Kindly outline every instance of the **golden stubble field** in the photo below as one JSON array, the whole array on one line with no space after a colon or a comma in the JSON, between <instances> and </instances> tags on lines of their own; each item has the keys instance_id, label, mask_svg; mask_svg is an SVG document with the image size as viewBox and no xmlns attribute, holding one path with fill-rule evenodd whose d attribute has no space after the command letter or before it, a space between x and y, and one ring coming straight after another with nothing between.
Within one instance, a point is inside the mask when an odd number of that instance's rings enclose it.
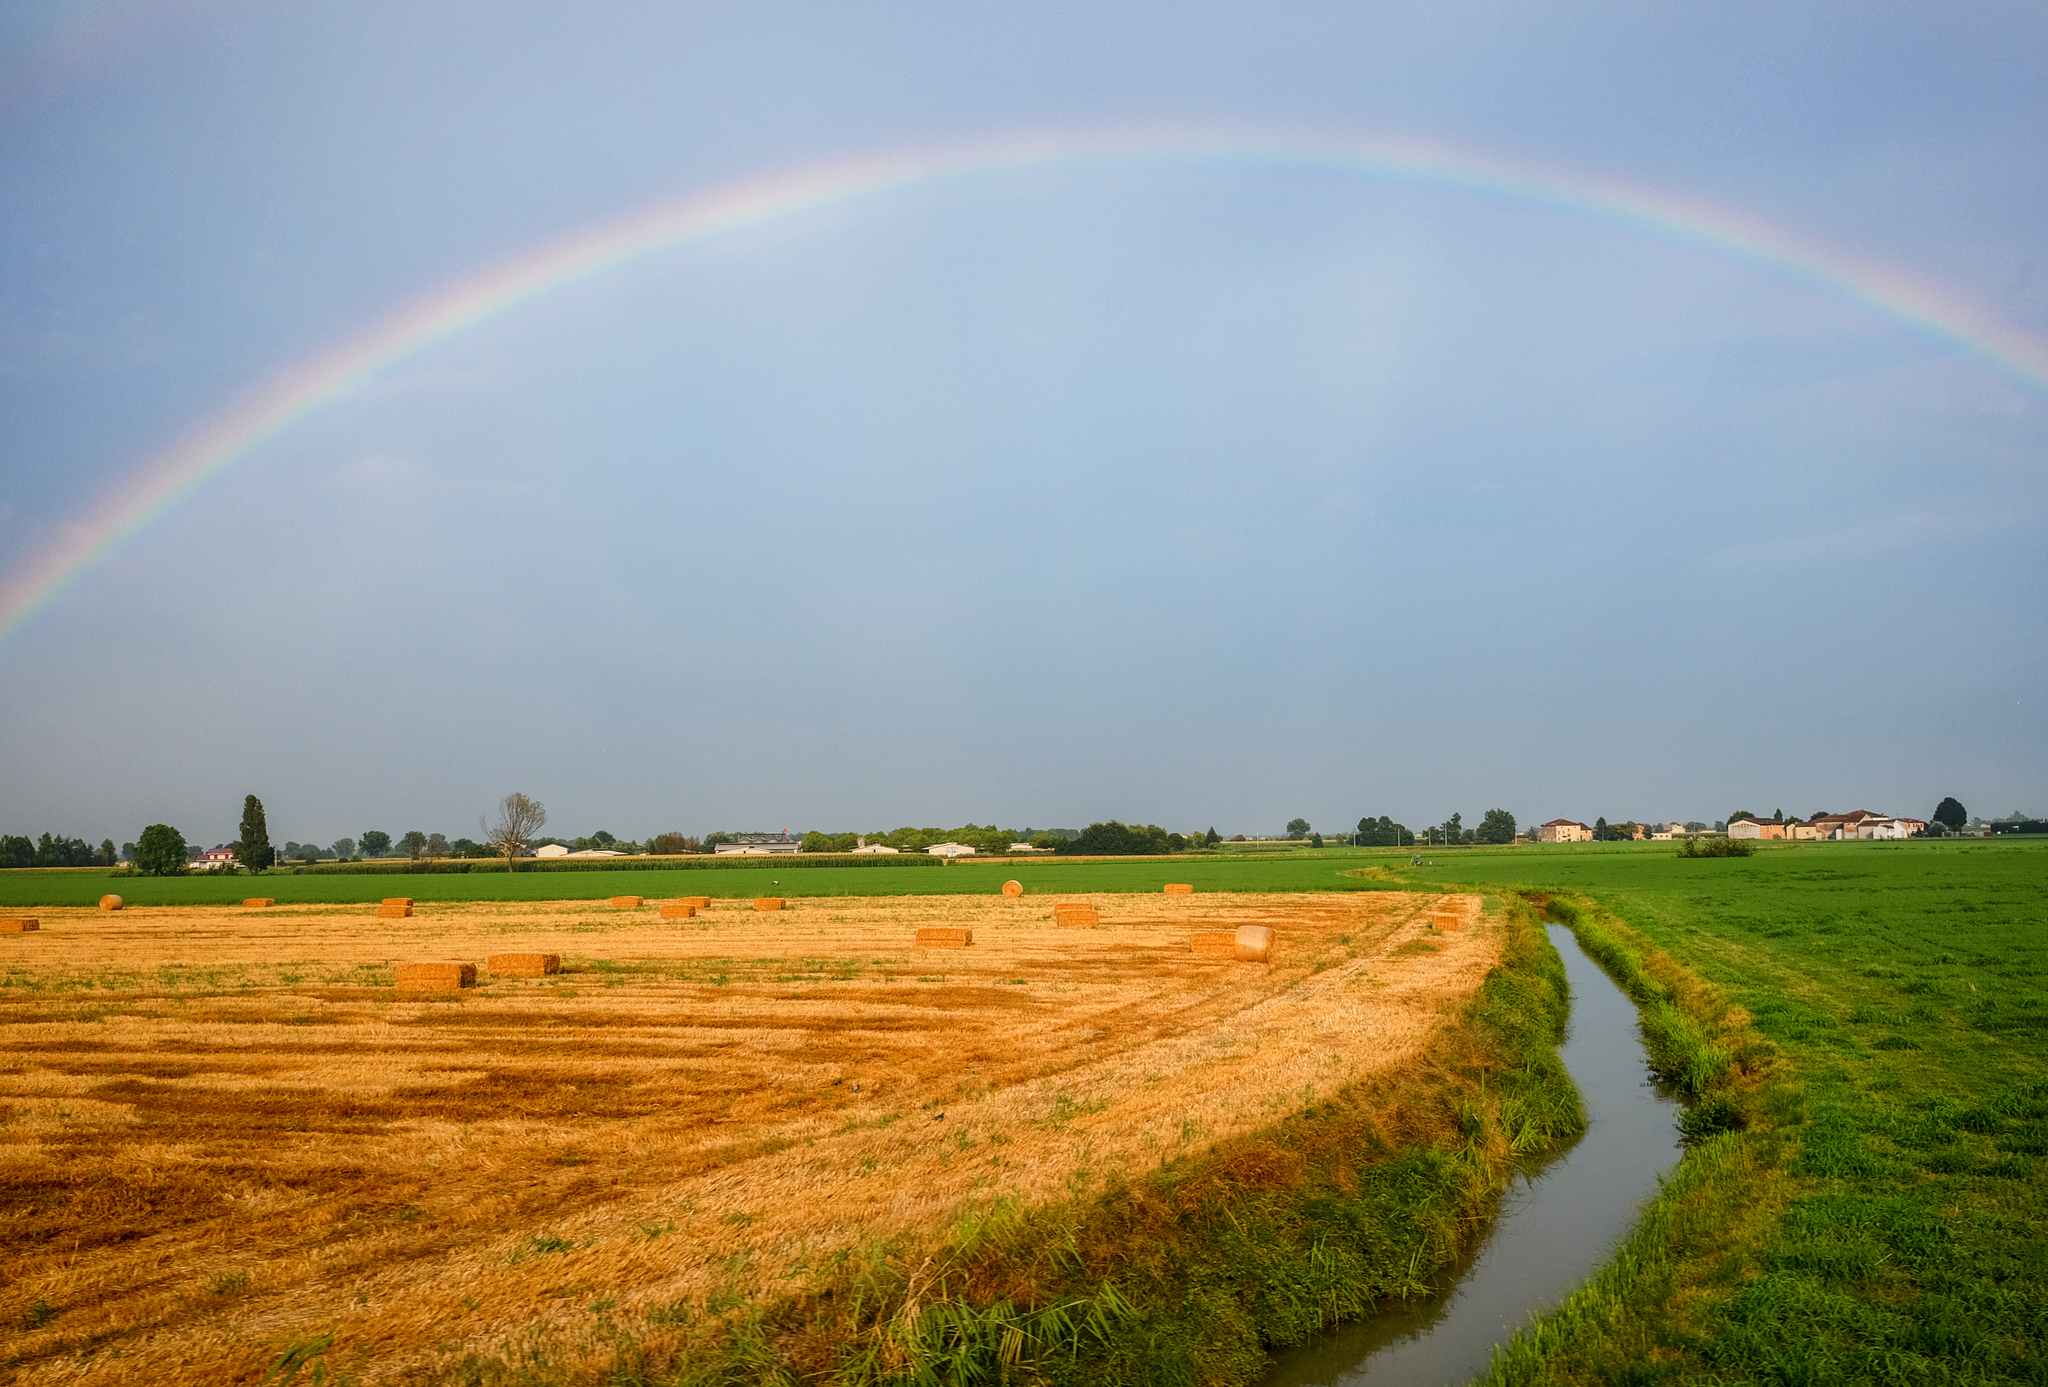
<instances>
[{"instance_id":1,"label":"golden stubble field","mask_svg":"<svg viewBox=\"0 0 2048 1387\"><path fill-rule=\"evenodd\" d=\"M1347 1084L1422 1063L1498 958L1502 933L1476 897L1370 894L797 899L778 914L723 900L691 921L591 902L423 905L412 919L374 919L370 907L41 909L42 933L0 936L0 1181L7 1274L0 1296L0 1375L19 1382L254 1383L293 1342L333 1332L329 1361L364 1383L423 1381L460 1356L546 1342L574 1358L623 1331L647 1341L689 1311L790 1292L833 1255L894 1242L907 1256L1004 1199L1030 1205L1076 1195L1269 1122ZM490 978L460 995L394 994L395 965L521 949L561 953L565 972L552 978ZM1186 947L1190 931L1267 924L1279 938L1270 964L1201 962ZM1102 911L1099 928L1055 927L1053 900L1088 900ZM917 928L968 925L971 948L917 949ZM1468 922L1459 933L1432 933L1429 912L1452 908Z\"/></svg>"}]
</instances>

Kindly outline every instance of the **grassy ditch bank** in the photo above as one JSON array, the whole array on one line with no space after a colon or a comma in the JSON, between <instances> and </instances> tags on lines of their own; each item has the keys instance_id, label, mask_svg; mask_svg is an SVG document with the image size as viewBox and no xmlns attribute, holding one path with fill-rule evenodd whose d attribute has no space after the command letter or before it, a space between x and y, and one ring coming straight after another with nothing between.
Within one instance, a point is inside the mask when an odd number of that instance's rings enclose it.
<instances>
[{"instance_id":1,"label":"grassy ditch bank","mask_svg":"<svg viewBox=\"0 0 2048 1387\"><path fill-rule=\"evenodd\" d=\"M1497 1385L1632 1382L2040 1383L2048 1380L2048 1019L2042 964L2048 956L2048 854L2034 843L1833 845L1707 865L1642 856L1572 864L1581 893L1552 903L1637 1000L1659 1065L1700 1082L1688 1121L1694 1149L1601 1276L1502 1352L1489 1381Z\"/></svg>"},{"instance_id":2,"label":"grassy ditch bank","mask_svg":"<svg viewBox=\"0 0 2048 1387\"><path fill-rule=\"evenodd\" d=\"M1268 1354L1388 1299L1422 1293L1431 1276L1471 1243L1516 1160L1543 1153L1584 1127L1580 1100L1555 1053L1569 1007L1562 963L1541 932L1534 909L1510 902L1504 956L1441 1046L1423 1060L1301 1106L1267 1128L1161 1164L1142 1177L1091 1190L1085 1170L1074 1173L1071 1199L1031 1210L1008 1204L949 1229L933 1250L896 1245L847 1250L779 1303L734 1303L718 1294L665 1311L661 1336L617 1332L602 1373L562 1365L540 1344L453 1364L445 1380L476 1383L708 1384L712 1382L1210 1384L1246 1382L1263 1370Z\"/></svg>"}]
</instances>

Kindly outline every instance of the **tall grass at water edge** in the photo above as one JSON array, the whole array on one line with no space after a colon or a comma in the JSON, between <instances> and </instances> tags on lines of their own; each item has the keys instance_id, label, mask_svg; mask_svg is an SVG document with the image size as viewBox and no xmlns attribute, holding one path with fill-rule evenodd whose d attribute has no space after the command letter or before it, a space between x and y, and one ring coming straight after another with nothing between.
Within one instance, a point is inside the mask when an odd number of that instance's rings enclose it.
<instances>
[{"instance_id":1,"label":"tall grass at water edge","mask_svg":"<svg viewBox=\"0 0 2048 1387\"><path fill-rule=\"evenodd\" d=\"M1699 1091L1689 1115L1692 1149L1600 1275L1498 1353L1489 1383L2048 1383L2048 994L2048 845L2023 842L1766 846L1754 859L1688 862L1641 854L1567 862L1545 874L1576 889L1551 903L1644 1009L1645 1033L1659 1070ZM1508 863L1460 862L1457 876L1498 886L1511 879Z\"/></svg>"}]
</instances>

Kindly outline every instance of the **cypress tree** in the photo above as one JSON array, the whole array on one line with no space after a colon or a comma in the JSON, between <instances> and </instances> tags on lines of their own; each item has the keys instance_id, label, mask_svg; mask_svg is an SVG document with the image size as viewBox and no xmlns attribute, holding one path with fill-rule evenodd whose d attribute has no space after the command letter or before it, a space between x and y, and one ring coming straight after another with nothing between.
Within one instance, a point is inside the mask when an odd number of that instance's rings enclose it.
<instances>
[{"instance_id":1,"label":"cypress tree","mask_svg":"<svg viewBox=\"0 0 2048 1387\"><path fill-rule=\"evenodd\" d=\"M234 856L242 866L254 874L274 865L276 853L268 838L265 812L261 802L254 794L246 796L241 824L240 839L234 847Z\"/></svg>"}]
</instances>

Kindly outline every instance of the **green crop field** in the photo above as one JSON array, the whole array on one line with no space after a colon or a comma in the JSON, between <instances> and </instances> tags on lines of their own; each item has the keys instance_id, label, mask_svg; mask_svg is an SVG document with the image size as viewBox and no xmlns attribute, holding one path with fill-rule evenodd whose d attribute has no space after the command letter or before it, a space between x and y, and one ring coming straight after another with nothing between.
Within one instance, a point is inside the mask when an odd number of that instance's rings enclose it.
<instances>
[{"instance_id":1,"label":"green crop field","mask_svg":"<svg viewBox=\"0 0 2048 1387\"><path fill-rule=\"evenodd\" d=\"M1393 883L1345 874L1373 861L1406 863L1406 856L1390 852L1371 856L1360 849L1268 857L1201 856L1111 860L958 862L944 867L843 867L754 859L744 868L714 871L622 870L458 874L404 873L366 875L266 873L258 877L201 875L167 878L114 875L103 869L0 870L0 908L91 905L109 891L136 905L232 904L251 896L268 896L288 904L363 903L401 895L424 901L549 900L595 899L636 894L653 900L698 894L724 898L927 895L994 893L1008 879L1019 879L1030 894L1158 891L1168 882L1191 882L1198 890L1275 892L1388 889Z\"/></svg>"},{"instance_id":2,"label":"green crop field","mask_svg":"<svg viewBox=\"0 0 2048 1387\"><path fill-rule=\"evenodd\" d=\"M1696 1181L1688 1214L1674 1192L1602 1283L1501 1360L1497 1382L1643 1381L1964 1383L2048 1382L2048 887L2048 841L1953 841L1765 846L1751 859L1681 859L1664 843L1428 854L1430 865L1402 873L1415 883L1567 892L1667 951L1747 1011L1780 1055L1757 1119L1749 1174L1733 1182Z\"/></svg>"}]
</instances>

